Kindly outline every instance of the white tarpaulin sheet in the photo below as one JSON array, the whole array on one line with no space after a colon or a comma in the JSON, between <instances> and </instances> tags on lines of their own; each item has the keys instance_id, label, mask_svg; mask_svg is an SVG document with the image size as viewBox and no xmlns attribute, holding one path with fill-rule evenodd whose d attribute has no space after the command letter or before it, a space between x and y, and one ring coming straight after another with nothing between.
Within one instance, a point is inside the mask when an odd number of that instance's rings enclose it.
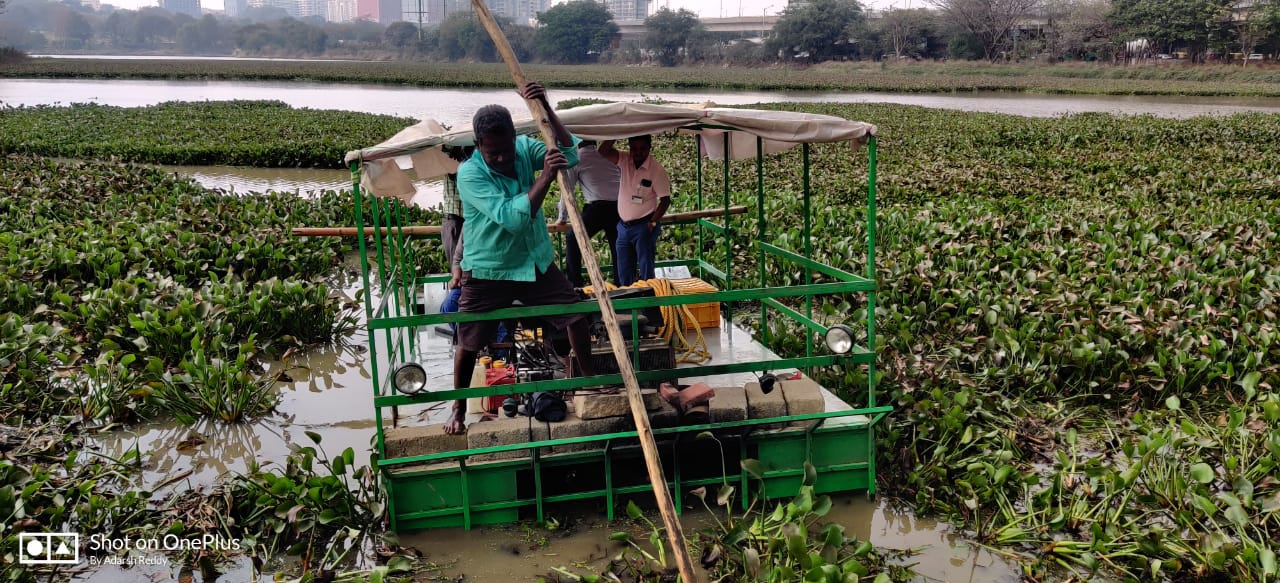
<instances>
[{"instance_id":1,"label":"white tarpaulin sheet","mask_svg":"<svg viewBox=\"0 0 1280 583\"><path fill-rule=\"evenodd\" d=\"M877 131L874 125L826 115L797 112L633 103L611 103L585 106L557 112L568 131L582 138L595 140L622 139L635 135L677 132L701 136L704 154L712 160L724 159L724 133L729 132L729 159L734 160L755 159L757 137L761 138L765 154L779 153L801 143L863 142ZM457 165L442 152L441 146L466 146L475 144L470 124L447 130L433 120L426 120L401 131L381 144L347 153L346 162L362 161L368 171L376 165L380 180L373 181L371 192L379 196L398 196L402 191L404 182L386 175L396 173L395 164L374 164L405 155L412 161L415 175L421 180L439 177L456 170ZM535 134L538 127L530 117L515 118L517 133ZM391 189L379 188L384 184Z\"/></svg>"}]
</instances>

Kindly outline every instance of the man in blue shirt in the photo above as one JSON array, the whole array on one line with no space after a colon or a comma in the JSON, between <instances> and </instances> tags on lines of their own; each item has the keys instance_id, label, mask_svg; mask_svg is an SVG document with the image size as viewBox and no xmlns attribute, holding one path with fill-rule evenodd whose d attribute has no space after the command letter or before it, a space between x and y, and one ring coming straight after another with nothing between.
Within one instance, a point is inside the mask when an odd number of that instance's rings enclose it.
<instances>
[{"instance_id":1,"label":"man in blue shirt","mask_svg":"<svg viewBox=\"0 0 1280 583\"><path fill-rule=\"evenodd\" d=\"M550 152L542 142L516 134L510 114L502 105L483 106L472 118L477 150L458 169L458 189L463 205L463 249L460 270L454 273L462 287L459 312L484 312L510 307L515 299L526 305L566 304L579 302L581 298L554 262L554 252L541 206L559 171L578 164L577 139L569 133L547 101L544 87L533 81L521 89L522 97L541 101L559 148ZM498 321L459 323L454 373L454 388L468 388L478 353L494 336ZM548 325L568 330L569 343L578 359L576 370L591 376L589 329L583 313L540 317ZM465 401L457 400L444 430L447 434L465 433Z\"/></svg>"}]
</instances>

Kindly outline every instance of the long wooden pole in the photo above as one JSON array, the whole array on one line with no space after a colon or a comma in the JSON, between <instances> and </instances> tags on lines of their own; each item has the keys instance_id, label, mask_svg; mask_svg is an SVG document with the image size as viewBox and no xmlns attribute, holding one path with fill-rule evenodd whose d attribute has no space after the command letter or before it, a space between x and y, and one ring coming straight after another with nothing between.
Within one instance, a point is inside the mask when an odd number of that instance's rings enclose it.
<instances>
[{"instance_id":1,"label":"long wooden pole","mask_svg":"<svg viewBox=\"0 0 1280 583\"><path fill-rule=\"evenodd\" d=\"M362 233L367 236L371 236L380 230L385 237L389 233L396 233L410 236L437 235L441 234L441 227L437 225L413 225L395 228L390 231L384 228L366 227L362 229L354 227L296 227L291 229L291 235L296 236L312 236L351 237ZM665 214L660 221L666 223L710 217L719 217L728 214L745 214L747 207L736 205L726 210L719 208ZM571 230L573 226L554 223L546 225L549 232L557 233Z\"/></svg>"},{"instance_id":2,"label":"long wooden pole","mask_svg":"<svg viewBox=\"0 0 1280 583\"><path fill-rule=\"evenodd\" d=\"M681 526L665 478L660 458L632 364L627 352L608 294L598 293L597 298L601 313L626 390L627 397L644 455L652 487L679 573L684 583L695 583L697 579ZM557 181L563 198L568 202L565 206L587 270L594 289L601 290L606 288L586 229L571 193L565 187L566 181L563 173ZM484 0L471 0L481 24L485 27L506 64L518 88L522 89L527 82L519 63L504 34L495 21ZM558 147L547 114L537 100L525 100L549 150Z\"/></svg>"}]
</instances>

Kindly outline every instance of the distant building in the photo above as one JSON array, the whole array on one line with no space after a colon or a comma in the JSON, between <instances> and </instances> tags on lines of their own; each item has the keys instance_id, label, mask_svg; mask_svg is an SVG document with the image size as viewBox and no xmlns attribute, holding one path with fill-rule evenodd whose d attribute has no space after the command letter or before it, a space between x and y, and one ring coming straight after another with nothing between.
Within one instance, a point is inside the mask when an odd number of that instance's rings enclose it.
<instances>
[{"instance_id":1,"label":"distant building","mask_svg":"<svg viewBox=\"0 0 1280 583\"><path fill-rule=\"evenodd\" d=\"M328 0L326 8L326 20L333 22L349 22L355 20L357 16L357 11L356 0Z\"/></svg>"},{"instance_id":2,"label":"distant building","mask_svg":"<svg viewBox=\"0 0 1280 583\"><path fill-rule=\"evenodd\" d=\"M401 9L401 18L405 21L424 26L439 24L443 19L445 8L445 0L402 0Z\"/></svg>"},{"instance_id":3,"label":"distant building","mask_svg":"<svg viewBox=\"0 0 1280 583\"><path fill-rule=\"evenodd\" d=\"M644 20L648 16L650 0L602 0L602 2L613 17L614 21L623 20Z\"/></svg>"},{"instance_id":4,"label":"distant building","mask_svg":"<svg viewBox=\"0 0 1280 583\"><path fill-rule=\"evenodd\" d=\"M243 16L247 10L249 5L247 0L224 0L224 14L230 18L235 18Z\"/></svg>"},{"instance_id":5,"label":"distant building","mask_svg":"<svg viewBox=\"0 0 1280 583\"><path fill-rule=\"evenodd\" d=\"M298 11L298 5L297 0L247 0L250 7L263 8L279 8L283 10L290 16L295 18L299 16Z\"/></svg>"},{"instance_id":6,"label":"distant building","mask_svg":"<svg viewBox=\"0 0 1280 583\"><path fill-rule=\"evenodd\" d=\"M174 14L183 14L197 18L201 16L199 0L160 0L160 7Z\"/></svg>"},{"instance_id":7,"label":"distant building","mask_svg":"<svg viewBox=\"0 0 1280 583\"><path fill-rule=\"evenodd\" d=\"M325 19L327 16L327 8L325 0L296 0L297 4L296 13L299 18L315 16Z\"/></svg>"},{"instance_id":8,"label":"distant building","mask_svg":"<svg viewBox=\"0 0 1280 583\"><path fill-rule=\"evenodd\" d=\"M370 20L385 25L401 20L401 0L356 0L356 18Z\"/></svg>"}]
</instances>

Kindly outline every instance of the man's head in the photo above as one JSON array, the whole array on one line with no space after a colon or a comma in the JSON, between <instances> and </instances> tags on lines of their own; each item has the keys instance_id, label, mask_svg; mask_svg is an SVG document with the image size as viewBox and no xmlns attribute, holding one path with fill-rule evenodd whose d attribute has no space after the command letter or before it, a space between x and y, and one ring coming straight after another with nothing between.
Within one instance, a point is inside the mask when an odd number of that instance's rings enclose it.
<instances>
[{"instance_id":1,"label":"man's head","mask_svg":"<svg viewBox=\"0 0 1280 583\"><path fill-rule=\"evenodd\" d=\"M629 138L628 142L630 154L634 162L637 166L644 163L650 154L651 148L651 136L647 134L643 135L635 136Z\"/></svg>"},{"instance_id":2,"label":"man's head","mask_svg":"<svg viewBox=\"0 0 1280 583\"><path fill-rule=\"evenodd\" d=\"M473 117L472 127L476 141L476 146L487 165L492 169L502 174L510 176L515 176L515 129L510 113L505 107L498 105L488 105L479 109Z\"/></svg>"}]
</instances>

